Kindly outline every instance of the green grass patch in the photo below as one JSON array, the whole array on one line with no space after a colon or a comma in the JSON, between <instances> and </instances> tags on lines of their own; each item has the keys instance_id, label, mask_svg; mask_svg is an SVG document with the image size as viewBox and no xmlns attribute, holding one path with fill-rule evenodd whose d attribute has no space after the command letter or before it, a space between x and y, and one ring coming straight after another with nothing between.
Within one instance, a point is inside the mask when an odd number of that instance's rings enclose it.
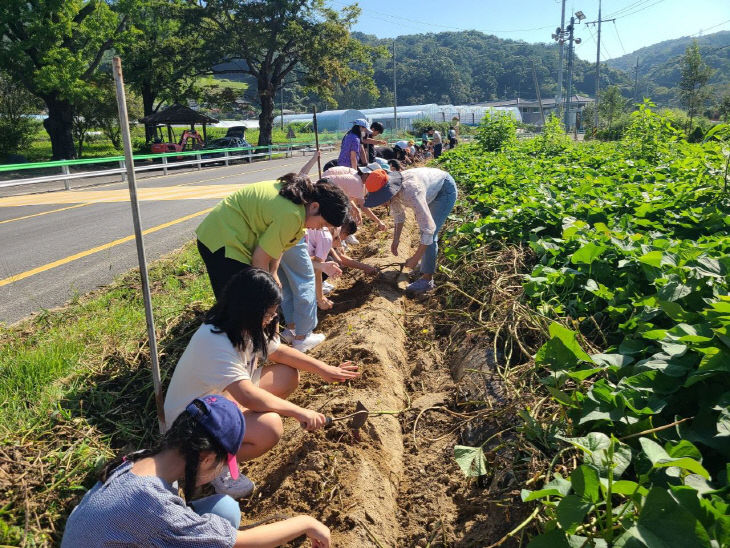
<instances>
[{"instance_id":1,"label":"green grass patch","mask_svg":"<svg viewBox=\"0 0 730 548\"><path fill-rule=\"evenodd\" d=\"M0 545L50 546L59 544L66 516L94 481L94 472L103 460L123 448L131 449L148 445L157 430L144 311L138 271L131 271L107 288L83 297L63 309L44 312L13 327L0 327L0 497ZM151 265L150 276L163 382L168 379L174 366L213 298L205 270L194 246L190 245Z\"/></svg>"}]
</instances>

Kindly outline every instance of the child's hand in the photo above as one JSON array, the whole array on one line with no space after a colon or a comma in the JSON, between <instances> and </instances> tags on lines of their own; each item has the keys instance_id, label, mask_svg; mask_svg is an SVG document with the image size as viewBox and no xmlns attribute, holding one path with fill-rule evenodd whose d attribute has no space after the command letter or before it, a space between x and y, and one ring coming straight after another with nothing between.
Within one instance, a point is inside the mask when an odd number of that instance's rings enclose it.
<instances>
[{"instance_id":1,"label":"child's hand","mask_svg":"<svg viewBox=\"0 0 730 548\"><path fill-rule=\"evenodd\" d=\"M332 366L326 366L318 373L322 378L328 382L343 382L358 377L361 373L357 371L358 366L351 363L351 361L347 361L336 367Z\"/></svg>"},{"instance_id":2,"label":"child's hand","mask_svg":"<svg viewBox=\"0 0 730 548\"><path fill-rule=\"evenodd\" d=\"M369 265L364 265L363 270L366 274L371 275L376 275L380 273L380 271L377 267Z\"/></svg>"},{"instance_id":3,"label":"child's hand","mask_svg":"<svg viewBox=\"0 0 730 548\"><path fill-rule=\"evenodd\" d=\"M326 419L324 414L305 408L301 408L300 412L295 417L307 431L314 431L324 426Z\"/></svg>"},{"instance_id":4,"label":"child's hand","mask_svg":"<svg viewBox=\"0 0 730 548\"><path fill-rule=\"evenodd\" d=\"M332 261L328 261L321 264L321 271L325 273L330 277L335 278L341 275L343 271L339 267L336 262Z\"/></svg>"},{"instance_id":5,"label":"child's hand","mask_svg":"<svg viewBox=\"0 0 730 548\"><path fill-rule=\"evenodd\" d=\"M306 530L306 536L311 540L313 548L329 548L330 544L330 532L327 526L313 518L310 518L311 522Z\"/></svg>"},{"instance_id":6,"label":"child's hand","mask_svg":"<svg viewBox=\"0 0 730 548\"><path fill-rule=\"evenodd\" d=\"M378 220L378 230L381 231L385 231L387 230L387 226L382 220Z\"/></svg>"},{"instance_id":7,"label":"child's hand","mask_svg":"<svg viewBox=\"0 0 730 548\"><path fill-rule=\"evenodd\" d=\"M334 303L332 301L325 297L321 298L323 299L317 299L317 304L319 309L324 310L328 310L332 308Z\"/></svg>"}]
</instances>

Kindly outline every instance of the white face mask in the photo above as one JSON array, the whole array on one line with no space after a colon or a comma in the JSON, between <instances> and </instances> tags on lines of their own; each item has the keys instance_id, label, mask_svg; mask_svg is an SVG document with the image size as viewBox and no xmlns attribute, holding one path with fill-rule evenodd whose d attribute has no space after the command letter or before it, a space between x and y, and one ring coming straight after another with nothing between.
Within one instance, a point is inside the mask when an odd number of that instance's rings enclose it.
<instances>
[{"instance_id":1,"label":"white face mask","mask_svg":"<svg viewBox=\"0 0 730 548\"><path fill-rule=\"evenodd\" d=\"M365 138L367 134L365 130L361 130L361 137Z\"/></svg>"}]
</instances>

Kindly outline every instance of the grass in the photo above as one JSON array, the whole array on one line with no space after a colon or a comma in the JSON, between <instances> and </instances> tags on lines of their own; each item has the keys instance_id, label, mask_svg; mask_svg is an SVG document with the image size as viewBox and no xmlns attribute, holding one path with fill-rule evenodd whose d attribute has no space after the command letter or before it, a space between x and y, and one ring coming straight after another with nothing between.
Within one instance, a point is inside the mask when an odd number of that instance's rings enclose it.
<instances>
[{"instance_id":1,"label":"grass","mask_svg":"<svg viewBox=\"0 0 730 548\"><path fill-rule=\"evenodd\" d=\"M143 304L137 271L133 271L122 277L108 288L80 298L66 308L44 312L13 327L0 327L0 545L50 546L59 543L65 518L84 492L94 481L94 471L101 462L121 449L144 447L157 432ZM213 299L203 264L192 244L152 265L150 273L162 373L165 380Z\"/></svg>"}]
</instances>

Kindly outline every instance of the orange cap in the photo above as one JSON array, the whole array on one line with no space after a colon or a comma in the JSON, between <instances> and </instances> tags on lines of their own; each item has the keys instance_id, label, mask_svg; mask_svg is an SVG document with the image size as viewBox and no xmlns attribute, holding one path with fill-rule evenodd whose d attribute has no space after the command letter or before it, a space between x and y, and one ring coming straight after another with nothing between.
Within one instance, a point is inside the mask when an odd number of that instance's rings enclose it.
<instances>
[{"instance_id":1,"label":"orange cap","mask_svg":"<svg viewBox=\"0 0 730 548\"><path fill-rule=\"evenodd\" d=\"M388 180L388 175L386 171L382 169L378 169L370 173L365 182L365 185L368 192L372 193L376 192L380 190L387 184Z\"/></svg>"}]
</instances>

